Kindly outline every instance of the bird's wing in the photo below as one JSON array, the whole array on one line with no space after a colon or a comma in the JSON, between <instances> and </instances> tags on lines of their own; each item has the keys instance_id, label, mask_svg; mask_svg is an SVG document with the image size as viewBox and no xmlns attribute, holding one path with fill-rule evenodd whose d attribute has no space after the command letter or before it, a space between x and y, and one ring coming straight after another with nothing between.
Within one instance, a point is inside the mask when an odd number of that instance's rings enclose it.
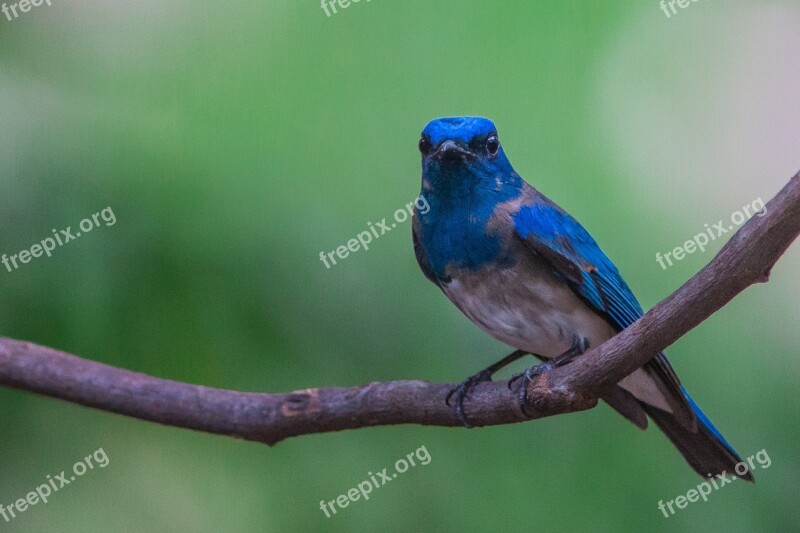
<instances>
[{"instance_id":1,"label":"bird's wing","mask_svg":"<svg viewBox=\"0 0 800 533\"><path fill-rule=\"evenodd\" d=\"M642 308L614 265L607 257L588 233L577 221L554 205L536 203L521 207L514 219L515 231L528 248L546 260L574 291L597 311L605 315L620 330L626 328L644 314Z\"/></svg>"},{"instance_id":2,"label":"bird's wing","mask_svg":"<svg viewBox=\"0 0 800 533\"><path fill-rule=\"evenodd\" d=\"M527 248L548 262L556 274L565 280L569 287L587 303L620 331L631 325L644 314L641 306L613 263L608 258L589 234L575 219L545 198L540 198L521 207L514 217L515 234L522 240ZM691 409L681 392L680 381L663 353L660 353L644 366L645 370L655 378L656 383L677 417L690 426L695 424Z\"/></svg>"}]
</instances>

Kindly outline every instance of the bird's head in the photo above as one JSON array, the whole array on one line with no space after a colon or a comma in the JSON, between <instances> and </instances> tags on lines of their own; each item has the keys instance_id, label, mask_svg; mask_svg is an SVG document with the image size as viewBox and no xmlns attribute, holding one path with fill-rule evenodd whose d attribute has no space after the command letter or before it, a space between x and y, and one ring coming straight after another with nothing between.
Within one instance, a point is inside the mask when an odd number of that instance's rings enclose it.
<instances>
[{"instance_id":1,"label":"bird's head","mask_svg":"<svg viewBox=\"0 0 800 533\"><path fill-rule=\"evenodd\" d=\"M419 148L422 158L422 169L423 191L443 196L489 189L498 189L510 185L516 185L519 179L508 160L500 143L495 125L491 120L479 117L447 117L433 120L426 125L420 137Z\"/></svg>"}]
</instances>

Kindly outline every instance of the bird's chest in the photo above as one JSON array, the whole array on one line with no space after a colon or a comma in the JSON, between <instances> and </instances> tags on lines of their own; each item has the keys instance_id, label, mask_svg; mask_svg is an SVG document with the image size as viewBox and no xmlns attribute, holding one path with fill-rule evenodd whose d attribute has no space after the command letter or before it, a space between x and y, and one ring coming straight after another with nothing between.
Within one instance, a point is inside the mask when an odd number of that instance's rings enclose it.
<instances>
[{"instance_id":1,"label":"bird's chest","mask_svg":"<svg viewBox=\"0 0 800 533\"><path fill-rule=\"evenodd\" d=\"M564 284L553 276L544 265L533 259L521 259L512 265L501 268L490 267L471 272L461 272L453 276L442 288L447 297L471 320L483 330L497 339L516 348L547 357L555 357L570 349L576 335L601 342L613 334L609 327L595 314L588 310L582 301Z\"/></svg>"}]
</instances>

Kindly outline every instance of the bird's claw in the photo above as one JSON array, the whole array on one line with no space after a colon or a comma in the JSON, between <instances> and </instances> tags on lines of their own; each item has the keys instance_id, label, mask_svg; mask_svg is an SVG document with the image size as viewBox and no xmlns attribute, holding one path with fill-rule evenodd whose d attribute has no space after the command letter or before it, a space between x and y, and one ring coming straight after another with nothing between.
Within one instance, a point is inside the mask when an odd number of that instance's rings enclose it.
<instances>
[{"instance_id":1,"label":"bird's claw","mask_svg":"<svg viewBox=\"0 0 800 533\"><path fill-rule=\"evenodd\" d=\"M523 414L530 417L530 414L527 410L526 406L527 402L527 385L532 381L534 377L543 374L552 369L553 365L549 362L545 362L528 369L521 373L515 375L509 380L508 385L509 390L514 390L515 386L517 387L516 394L517 394L519 407ZM518 386L515 384L521 382Z\"/></svg>"},{"instance_id":2,"label":"bird's claw","mask_svg":"<svg viewBox=\"0 0 800 533\"><path fill-rule=\"evenodd\" d=\"M449 392L446 398L446 405L453 407L451 401L455 395L455 409L457 417L464 427L468 429L474 427L467 418L464 408L464 401L472 389L479 384L487 381L491 381L491 373L485 370L470 377Z\"/></svg>"}]
</instances>

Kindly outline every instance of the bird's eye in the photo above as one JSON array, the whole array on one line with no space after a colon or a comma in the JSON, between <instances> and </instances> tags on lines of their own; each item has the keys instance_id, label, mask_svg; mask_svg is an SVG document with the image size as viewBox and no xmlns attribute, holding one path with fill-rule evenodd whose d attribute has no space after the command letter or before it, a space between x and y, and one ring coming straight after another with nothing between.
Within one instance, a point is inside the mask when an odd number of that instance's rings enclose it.
<instances>
[{"instance_id":1,"label":"bird's eye","mask_svg":"<svg viewBox=\"0 0 800 533\"><path fill-rule=\"evenodd\" d=\"M486 148L488 152L491 156L496 156L499 150L500 145L499 140L496 134L493 134L488 137L486 144Z\"/></svg>"},{"instance_id":2,"label":"bird's eye","mask_svg":"<svg viewBox=\"0 0 800 533\"><path fill-rule=\"evenodd\" d=\"M425 155L429 152L431 148L431 144L430 140L426 137L422 136L424 137L421 137L418 144L420 152L424 155Z\"/></svg>"}]
</instances>

